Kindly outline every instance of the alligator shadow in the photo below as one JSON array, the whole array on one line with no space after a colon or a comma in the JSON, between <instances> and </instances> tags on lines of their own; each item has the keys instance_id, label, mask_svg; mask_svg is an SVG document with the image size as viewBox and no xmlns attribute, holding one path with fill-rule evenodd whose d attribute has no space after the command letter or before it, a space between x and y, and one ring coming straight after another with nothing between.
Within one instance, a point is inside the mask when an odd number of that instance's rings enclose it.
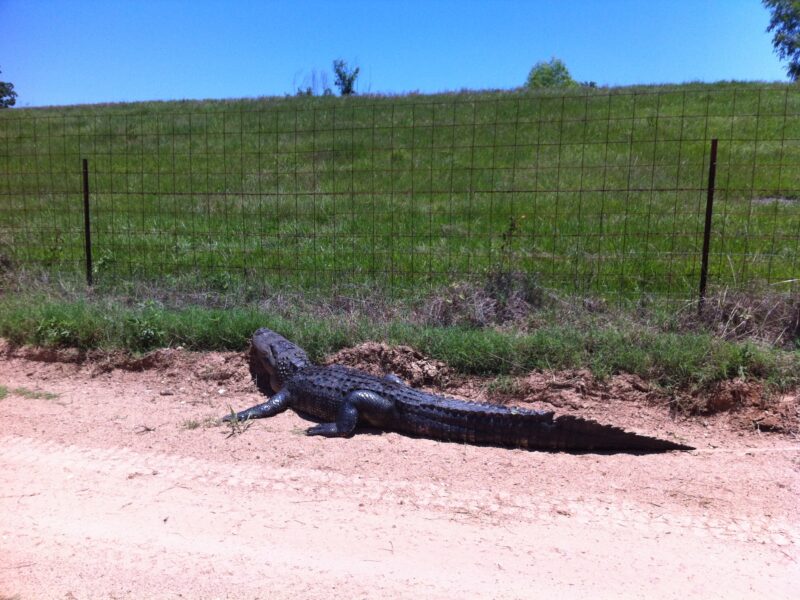
<instances>
[{"instance_id":1,"label":"alligator shadow","mask_svg":"<svg viewBox=\"0 0 800 600\"><path fill-rule=\"evenodd\" d=\"M433 441L439 443L444 443L465 446L499 448L506 450L517 450L527 452L540 452L552 454L558 454L563 453L573 455L613 455L622 454L632 456L642 456L656 454L661 454L674 450L655 450L625 449L607 450L603 449L593 450L560 449L546 448L528 448L520 446L478 442L467 442L455 440L442 440L423 435L378 428L373 426L359 424L351 438L365 435L382 436L388 433L394 433L406 438ZM304 412L292 409L293 412L309 423L319 424L327 421Z\"/></svg>"}]
</instances>

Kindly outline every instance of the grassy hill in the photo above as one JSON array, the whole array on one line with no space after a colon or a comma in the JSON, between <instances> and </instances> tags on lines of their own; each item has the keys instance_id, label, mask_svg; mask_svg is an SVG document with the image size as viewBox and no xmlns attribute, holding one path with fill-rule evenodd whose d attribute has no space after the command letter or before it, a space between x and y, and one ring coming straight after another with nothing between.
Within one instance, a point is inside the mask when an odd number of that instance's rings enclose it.
<instances>
[{"instance_id":1,"label":"grassy hill","mask_svg":"<svg viewBox=\"0 0 800 600\"><path fill-rule=\"evenodd\" d=\"M235 101L161 102L0 111L0 253L10 265L36 265L55 272L79 273L83 259L81 158L89 159L96 280L101 284L148 280L177 285L225 288L242 283L272 290L289 286L323 291L342 284L386 287L401 295L425 286L506 271L533 272L542 285L572 293L617 297L662 296L685 298L693 296L699 275L710 139L720 138L711 261L711 283L731 286L796 281L800 272L800 91L796 85L735 83L533 92L499 92L390 97L256 99Z\"/></svg>"}]
</instances>

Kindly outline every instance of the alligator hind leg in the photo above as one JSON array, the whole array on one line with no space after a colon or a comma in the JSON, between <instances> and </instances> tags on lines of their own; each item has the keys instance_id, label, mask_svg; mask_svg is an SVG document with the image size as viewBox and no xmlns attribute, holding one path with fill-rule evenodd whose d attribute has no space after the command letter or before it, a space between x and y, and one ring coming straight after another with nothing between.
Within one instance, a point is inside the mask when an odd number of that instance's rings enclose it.
<instances>
[{"instance_id":1,"label":"alligator hind leg","mask_svg":"<svg viewBox=\"0 0 800 600\"><path fill-rule=\"evenodd\" d=\"M364 421L374 425L379 425L388 415L392 409L393 403L375 392L364 390L357 390L350 393L338 408L336 421L329 423L322 423L307 430L307 435L321 435L327 437L346 437L352 435L361 416Z\"/></svg>"},{"instance_id":2,"label":"alligator hind leg","mask_svg":"<svg viewBox=\"0 0 800 600\"><path fill-rule=\"evenodd\" d=\"M290 394L284 389L275 394L272 398L266 402L249 408L234 415L230 414L223 417L222 421L226 422L234 420L241 421L260 418L270 417L286 410L289 406Z\"/></svg>"},{"instance_id":3,"label":"alligator hind leg","mask_svg":"<svg viewBox=\"0 0 800 600\"><path fill-rule=\"evenodd\" d=\"M310 436L317 435L328 437L346 437L352 434L355 429L358 419L358 410L352 403L344 402L339 408L337 414L336 421L329 423L322 423L308 429L305 433Z\"/></svg>"}]
</instances>

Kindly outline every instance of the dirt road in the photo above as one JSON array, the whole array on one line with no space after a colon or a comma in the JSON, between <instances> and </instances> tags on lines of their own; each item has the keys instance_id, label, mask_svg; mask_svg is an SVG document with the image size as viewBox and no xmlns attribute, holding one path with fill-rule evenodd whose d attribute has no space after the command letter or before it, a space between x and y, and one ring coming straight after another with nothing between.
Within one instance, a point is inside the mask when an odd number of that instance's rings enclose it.
<instances>
[{"instance_id":1,"label":"dirt road","mask_svg":"<svg viewBox=\"0 0 800 600\"><path fill-rule=\"evenodd\" d=\"M257 422L237 436L212 421L233 406L238 409L259 401L236 354L183 355L168 368L152 367L136 373L97 363L70 364L15 357L6 353L0 361L0 384L9 390L0 407L0 598L327 598L334 596L361 598L637 598L795 598L800 580L800 445L793 437L736 432L721 422L671 422L654 407L629 405L628 423L644 433L661 434L656 417L699 448L694 452L647 456L554 454L446 444L389 434L363 434L341 441L302 436L307 423L292 413Z\"/></svg>"}]
</instances>

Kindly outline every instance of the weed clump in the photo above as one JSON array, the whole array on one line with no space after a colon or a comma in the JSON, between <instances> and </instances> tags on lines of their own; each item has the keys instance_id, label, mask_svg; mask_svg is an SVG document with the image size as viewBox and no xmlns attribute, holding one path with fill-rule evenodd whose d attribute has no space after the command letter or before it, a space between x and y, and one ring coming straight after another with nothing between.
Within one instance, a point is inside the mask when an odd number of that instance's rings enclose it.
<instances>
[{"instance_id":1,"label":"weed clump","mask_svg":"<svg viewBox=\"0 0 800 600\"><path fill-rule=\"evenodd\" d=\"M545 305L546 294L534 274L511 271L491 271L482 283L461 282L450 285L436 294L429 297L422 305L423 320L427 325L442 326L463 326L482 327L524 321L535 311Z\"/></svg>"},{"instance_id":2,"label":"weed clump","mask_svg":"<svg viewBox=\"0 0 800 600\"><path fill-rule=\"evenodd\" d=\"M23 387L19 387L11 389L0 384L0 401L11 395L15 395L24 398L37 400L41 399L46 400L52 400L56 399L60 396L56 393L38 390L33 390Z\"/></svg>"},{"instance_id":3,"label":"weed clump","mask_svg":"<svg viewBox=\"0 0 800 600\"><path fill-rule=\"evenodd\" d=\"M791 349L800 347L800 297L796 295L778 293L767 290L749 290L739 291L724 289L706 299L702 312L698 315L691 313L684 317L685 327L702 326L722 338L731 341L754 339L776 347Z\"/></svg>"}]
</instances>

